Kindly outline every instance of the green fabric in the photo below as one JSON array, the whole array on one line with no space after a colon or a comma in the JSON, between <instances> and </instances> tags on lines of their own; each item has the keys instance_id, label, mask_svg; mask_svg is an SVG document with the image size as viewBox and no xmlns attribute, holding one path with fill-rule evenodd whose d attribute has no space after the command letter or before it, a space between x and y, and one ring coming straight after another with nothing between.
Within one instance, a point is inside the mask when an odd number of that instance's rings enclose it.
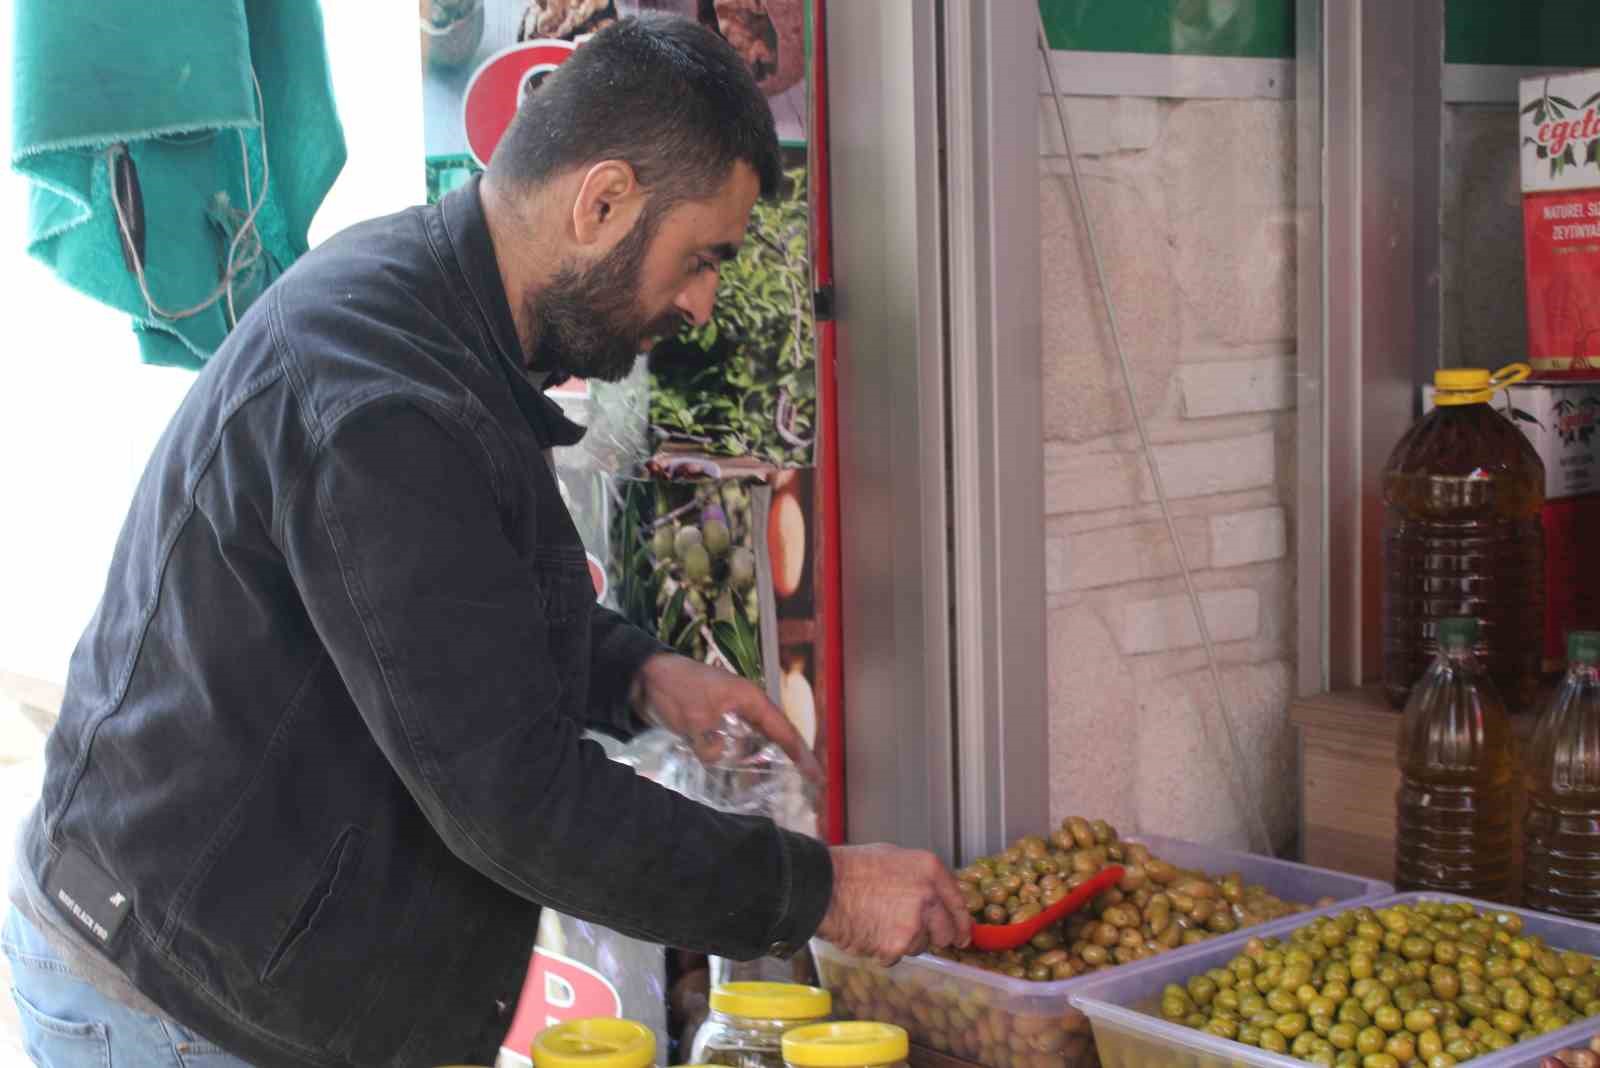
<instances>
[{"instance_id":1,"label":"green fabric","mask_svg":"<svg viewBox=\"0 0 1600 1068\"><path fill-rule=\"evenodd\" d=\"M244 135L251 195L261 198L263 140L251 70L253 64L262 97L269 193L255 221L264 249L256 270L234 282L234 311L241 316L252 299L306 250L308 225L345 161L344 139L333 102L319 5L313 0L165 0L157 5L126 0L14 0L12 167L30 179L28 251L74 288L132 316L145 362L198 368L220 345L230 326L224 299L192 317L170 321L152 315L123 257L106 149L124 143L135 167L144 202L146 279L153 299L168 311L199 304L217 287L230 242L249 204L239 134Z\"/></svg>"},{"instance_id":2,"label":"green fabric","mask_svg":"<svg viewBox=\"0 0 1600 1068\"><path fill-rule=\"evenodd\" d=\"M1221 3L1198 0L1038 0L1048 42L1052 50L1257 58L1293 58L1295 54L1295 0L1231 0Z\"/></svg>"}]
</instances>

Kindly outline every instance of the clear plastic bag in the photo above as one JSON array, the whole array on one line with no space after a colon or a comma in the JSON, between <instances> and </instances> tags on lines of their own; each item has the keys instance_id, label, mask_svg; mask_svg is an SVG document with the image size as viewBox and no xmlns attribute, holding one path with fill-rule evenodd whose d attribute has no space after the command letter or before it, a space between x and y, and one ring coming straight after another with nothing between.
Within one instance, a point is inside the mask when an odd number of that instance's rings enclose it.
<instances>
[{"instance_id":1,"label":"clear plastic bag","mask_svg":"<svg viewBox=\"0 0 1600 1068\"><path fill-rule=\"evenodd\" d=\"M721 725L691 742L663 729L648 730L625 743L593 732L586 737L603 747L609 758L664 787L722 812L770 817L784 828L814 835L816 826L816 793L785 753L735 715L727 714ZM547 957L552 954L597 972L615 991L623 1016L655 1029L660 1049L668 1049L666 952L661 946L629 938L602 926L545 909L536 946ZM736 962L710 958L711 975L721 982L743 978L809 982L809 960ZM525 991L517 1014L549 1018L542 990ZM498 1068L521 1068L529 1063L521 1051L506 1048L497 1062ZM705 1015L704 999L699 999L686 1030L691 1036Z\"/></svg>"},{"instance_id":2,"label":"clear plastic bag","mask_svg":"<svg viewBox=\"0 0 1600 1068\"><path fill-rule=\"evenodd\" d=\"M661 770L676 784L672 788L701 803L723 812L769 817L787 830L816 835L816 792L785 752L733 713L725 713L721 725L692 742L676 738L661 755Z\"/></svg>"}]
</instances>

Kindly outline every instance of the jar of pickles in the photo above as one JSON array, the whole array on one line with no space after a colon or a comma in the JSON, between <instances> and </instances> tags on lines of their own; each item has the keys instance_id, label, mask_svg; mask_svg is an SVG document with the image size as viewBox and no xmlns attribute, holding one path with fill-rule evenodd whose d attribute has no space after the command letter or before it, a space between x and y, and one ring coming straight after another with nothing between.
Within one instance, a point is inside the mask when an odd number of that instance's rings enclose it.
<instances>
[{"instance_id":1,"label":"jar of pickles","mask_svg":"<svg viewBox=\"0 0 1600 1068\"><path fill-rule=\"evenodd\" d=\"M909 1054L908 1032L898 1026L874 1022L844 1022L813 1025L788 1031L783 1040L783 1059L788 1068L904 1068Z\"/></svg>"},{"instance_id":2,"label":"jar of pickles","mask_svg":"<svg viewBox=\"0 0 1600 1068\"><path fill-rule=\"evenodd\" d=\"M769 982L732 982L717 986L710 994L710 1015L695 1037L690 1056L691 1062L735 1068L783 1068L782 1039L792 1029L826 1020L831 1012L831 996L827 991L805 985Z\"/></svg>"},{"instance_id":3,"label":"jar of pickles","mask_svg":"<svg viewBox=\"0 0 1600 1068\"><path fill-rule=\"evenodd\" d=\"M593 1018L567 1022L547 1029L536 1036L531 1047L531 1058L535 1068L652 1068L655 1059L656 1041L653 1030L636 1022L613 1018Z\"/></svg>"}]
</instances>

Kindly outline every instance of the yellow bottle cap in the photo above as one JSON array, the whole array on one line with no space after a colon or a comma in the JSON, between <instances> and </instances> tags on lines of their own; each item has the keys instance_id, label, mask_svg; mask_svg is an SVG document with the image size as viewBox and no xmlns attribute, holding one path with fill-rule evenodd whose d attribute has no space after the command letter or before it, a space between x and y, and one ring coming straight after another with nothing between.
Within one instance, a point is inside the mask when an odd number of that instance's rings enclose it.
<instances>
[{"instance_id":1,"label":"yellow bottle cap","mask_svg":"<svg viewBox=\"0 0 1600 1068\"><path fill-rule=\"evenodd\" d=\"M830 992L814 987L797 984L752 981L724 983L715 988L710 995L710 1007L717 1012L750 1019L782 1020L820 1019L829 1015L832 1007Z\"/></svg>"},{"instance_id":2,"label":"yellow bottle cap","mask_svg":"<svg viewBox=\"0 0 1600 1068\"><path fill-rule=\"evenodd\" d=\"M1495 391L1528 378L1533 370L1526 363L1512 363L1491 374L1488 370L1464 368L1435 370L1434 383L1436 388L1435 403L1440 406L1448 406L1489 402Z\"/></svg>"},{"instance_id":3,"label":"yellow bottle cap","mask_svg":"<svg viewBox=\"0 0 1600 1068\"><path fill-rule=\"evenodd\" d=\"M648 1068L654 1063L656 1044L654 1031L636 1022L612 1018L594 1018L559 1024L540 1033L532 1042L531 1057L536 1068Z\"/></svg>"},{"instance_id":4,"label":"yellow bottle cap","mask_svg":"<svg viewBox=\"0 0 1600 1068\"><path fill-rule=\"evenodd\" d=\"M872 1022L821 1023L799 1028L785 1034L782 1041L783 1057L787 1063L805 1068L861 1068L904 1061L910 1052L907 1031L897 1026Z\"/></svg>"}]
</instances>

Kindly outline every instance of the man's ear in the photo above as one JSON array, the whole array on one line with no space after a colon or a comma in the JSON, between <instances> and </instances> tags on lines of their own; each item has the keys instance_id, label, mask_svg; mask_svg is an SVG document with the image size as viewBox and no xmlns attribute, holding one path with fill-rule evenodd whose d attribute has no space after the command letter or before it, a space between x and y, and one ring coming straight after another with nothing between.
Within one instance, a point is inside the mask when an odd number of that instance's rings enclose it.
<instances>
[{"instance_id":1,"label":"man's ear","mask_svg":"<svg viewBox=\"0 0 1600 1068\"><path fill-rule=\"evenodd\" d=\"M591 166L583 176L573 207L573 232L578 245L605 243L611 235L630 231L643 199L643 190L631 165L621 160L605 160Z\"/></svg>"}]
</instances>

